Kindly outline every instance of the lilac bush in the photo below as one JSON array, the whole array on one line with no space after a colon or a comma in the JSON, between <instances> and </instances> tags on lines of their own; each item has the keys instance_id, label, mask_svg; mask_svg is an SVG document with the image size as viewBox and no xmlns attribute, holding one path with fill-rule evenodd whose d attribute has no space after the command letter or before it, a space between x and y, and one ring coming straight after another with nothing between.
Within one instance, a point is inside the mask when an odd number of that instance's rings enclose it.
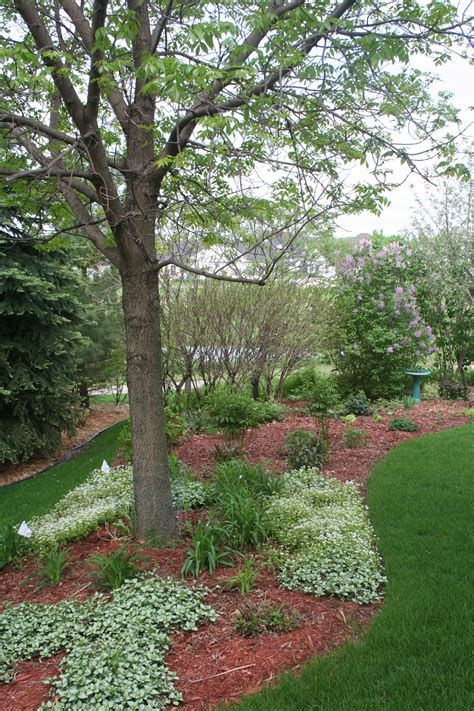
<instances>
[{"instance_id":1,"label":"lilac bush","mask_svg":"<svg viewBox=\"0 0 474 711\"><path fill-rule=\"evenodd\" d=\"M402 372L406 369L420 366L428 355L436 350L432 329L423 320L418 310L409 248L396 242L386 244L378 249L369 240L362 240L354 252L346 256L337 266L336 300L338 316L336 352L336 366L345 389L363 389L369 397L393 397L401 394L406 379Z\"/></svg>"}]
</instances>

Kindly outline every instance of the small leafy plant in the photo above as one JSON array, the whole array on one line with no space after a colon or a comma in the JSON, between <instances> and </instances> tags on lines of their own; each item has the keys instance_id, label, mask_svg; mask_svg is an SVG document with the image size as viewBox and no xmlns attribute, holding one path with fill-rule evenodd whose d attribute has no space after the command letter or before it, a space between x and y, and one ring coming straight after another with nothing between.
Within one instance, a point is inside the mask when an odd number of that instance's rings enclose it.
<instances>
[{"instance_id":1,"label":"small leafy plant","mask_svg":"<svg viewBox=\"0 0 474 711\"><path fill-rule=\"evenodd\" d=\"M235 621L234 627L237 632L244 637L249 637L258 635L266 632L285 633L298 628L301 624L301 617L296 611L286 608L279 604L270 602L256 603L248 602L240 608Z\"/></svg>"},{"instance_id":2,"label":"small leafy plant","mask_svg":"<svg viewBox=\"0 0 474 711\"><path fill-rule=\"evenodd\" d=\"M406 418L394 418L390 420L388 427L389 430L412 432L416 431L418 428L418 426L415 422L411 421Z\"/></svg>"},{"instance_id":3,"label":"small leafy plant","mask_svg":"<svg viewBox=\"0 0 474 711\"><path fill-rule=\"evenodd\" d=\"M374 413L372 417L372 420L377 423L383 421L383 416L379 413Z\"/></svg>"},{"instance_id":4,"label":"small leafy plant","mask_svg":"<svg viewBox=\"0 0 474 711\"><path fill-rule=\"evenodd\" d=\"M367 441L368 437L367 432L362 429L353 427L349 427L343 432L343 437L344 445L348 448L358 448L364 446Z\"/></svg>"},{"instance_id":5,"label":"small leafy plant","mask_svg":"<svg viewBox=\"0 0 474 711\"><path fill-rule=\"evenodd\" d=\"M367 397L363 390L361 390L355 393L351 393L347 398L344 404L343 413L344 415L351 414L358 416L365 416L371 414Z\"/></svg>"},{"instance_id":6,"label":"small leafy plant","mask_svg":"<svg viewBox=\"0 0 474 711\"><path fill-rule=\"evenodd\" d=\"M453 377L445 377L438 383L438 390L440 397L452 400L463 400L468 401L470 397L470 386L459 378Z\"/></svg>"},{"instance_id":7,"label":"small leafy plant","mask_svg":"<svg viewBox=\"0 0 474 711\"><path fill-rule=\"evenodd\" d=\"M67 558L70 548L61 548L59 544L56 543L40 557L40 573L47 585L56 585L63 579L67 564Z\"/></svg>"},{"instance_id":8,"label":"small leafy plant","mask_svg":"<svg viewBox=\"0 0 474 711\"><path fill-rule=\"evenodd\" d=\"M21 546L21 539L17 532L12 525L5 525L0 531L0 570L1 570L14 560L19 554Z\"/></svg>"},{"instance_id":9,"label":"small leafy plant","mask_svg":"<svg viewBox=\"0 0 474 711\"><path fill-rule=\"evenodd\" d=\"M237 590L242 594L248 594L253 588L258 575L258 571L254 567L252 559L248 557L245 561L241 569L233 576L226 580L223 587L228 591Z\"/></svg>"},{"instance_id":10,"label":"small leafy plant","mask_svg":"<svg viewBox=\"0 0 474 711\"><path fill-rule=\"evenodd\" d=\"M417 404L417 400L411 396L405 396L402 398L402 402L405 409L411 409Z\"/></svg>"},{"instance_id":11,"label":"small leafy plant","mask_svg":"<svg viewBox=\"0 0 474 711\"><path fill-rule=\"evenodd\" d=\"M229 548L223 545L223 540L225 536L223 529L198 521L194 528L188 525L188 530L191 537L191 545L187 547L187 555L181 571L183 576L191 575L197 578L203 570L209 570L212 574L219 565L230 565L231 561L230 557L232 552Z\"/></svg>"},{"instance_id":12,"label":"small leafy plant","mask_svg":"<svg viewBox=\"0 0 474 711\"><path fill-rule=\"evenodd\" d=\"M242 454L241 448L237 446L233 446L226 444L221 445L216 445L213 450L212 455L215 461L219 463L224 463L239 458Z\"/></svg>"},{"instance_id":13,"label":"small leafy plant","mask_svg":"<svg viewBox=\"0 0 474 711\"><path fill-rule=\"evenodd\" d=\"M129 579L139 577L143 572L140 565L145 560L142 554L136 550L129 550L127 545L123 545L109 555L102 553L97 554L88 558L87 561L93 567L92 577L97 586L105 590L115 590L121 587L124 582Z\"/></svg>"},{"instance_id":14,"label":"small leafy plant","mask_svg":"<svg viewBox=\"0 0 474 711\"><path fill-rule=\"evenodd\" d=\"M290 469L298 469L306 467L321 467L327 457L329 448L326 438L320 433L316 434L307 430L294 430L285 437L284 446L288 459L288 465Z\"/></svg>"}]
</instances>

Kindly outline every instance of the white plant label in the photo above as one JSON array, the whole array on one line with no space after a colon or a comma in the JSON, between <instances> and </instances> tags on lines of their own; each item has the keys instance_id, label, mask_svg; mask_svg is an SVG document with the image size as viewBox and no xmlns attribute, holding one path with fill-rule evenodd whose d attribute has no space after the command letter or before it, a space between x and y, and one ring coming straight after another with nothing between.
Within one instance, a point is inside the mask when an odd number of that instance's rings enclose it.
<instances>
[{"instance_id":1,"label":"white plant label","mask_svg":"<svg viewBox=\"0 0 474 711\"><path fill-rule=\"evenodd\" d=\"M106 474L110 472L110 467L105 459L104 459L101 467L101 471Z\"/></svg>"},{"instance_id":2,"label":"white plant label","mask_svg":"<svg viewBox=\"0 0 474 711\"><path fill-rule=\"evenodd\" d=\"M23 521L20 526L18 530L18 534L23 537L28 538L32 537L32 531L29 527L25 521Z\"/></svg>"}]
</instances>

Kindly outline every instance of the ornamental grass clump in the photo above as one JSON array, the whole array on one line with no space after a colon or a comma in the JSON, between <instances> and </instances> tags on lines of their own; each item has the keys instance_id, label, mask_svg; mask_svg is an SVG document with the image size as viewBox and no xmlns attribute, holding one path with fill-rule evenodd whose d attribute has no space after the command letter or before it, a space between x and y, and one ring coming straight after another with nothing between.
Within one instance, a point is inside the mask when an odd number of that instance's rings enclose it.
<instances>
[{"instance_id":1,"label":"ornamental grass clump","mask_svg":"<svg viewBox=\"0 0 474 711\"><path fill-rule=\"evenodd\" d=\"M217 615L203 600L208 591L187 588L171 579L150 578L126 581L120 589L112 592L110 602L103 594L97 594L84 602L63 601L53 605L26 603L8 607L0 617L0 636L2 643L0 654L0 680L8 683L14 676L14 665L21 660L49 657L63 650L68 653L61 663L61 677L52 681L52 699L39 708L60 711L68 709L88 709L151 708L160 710L180 702L183 696L175 688L176 674L166 666L166 656L171 646L170 633L174 630L195 631L200 623L216 621Z\"/></svg>"},{"instance_id":2,"label":"ornamental grass clump","mask_svg":"<svg viewBox=\"0 0 474 711\"><path fill-rule=\"evenodd\" d=\"M272 497L266 516L270 534L288 553L281 565L279 579L284 587L318 595L333 595L362 604L381 598L380 587L384 579L373 533L355 484L338 482L324 477L315 469L307 469L288 473L283 477L284 487L282 494Z\"/></svg>"}]
</instances>

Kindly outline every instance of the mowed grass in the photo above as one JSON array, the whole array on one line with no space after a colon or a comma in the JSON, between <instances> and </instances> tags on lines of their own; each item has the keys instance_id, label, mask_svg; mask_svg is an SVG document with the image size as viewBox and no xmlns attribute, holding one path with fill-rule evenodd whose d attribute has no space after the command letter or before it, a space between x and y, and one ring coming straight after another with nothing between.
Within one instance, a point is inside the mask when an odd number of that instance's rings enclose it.
<instances>
[{"instance_id":1,"label":"mowed grass","mask_svg":"<svg viewBox=\"0 0 474 711\"><path fill-rule=\"evenodd\" d=\"M101 393L103 394L91 395L90 400L91 404L99 404L116 405L116 401L115 396L111 393ZM120 400L120 404L128 404L128 394L124 394Z\"/></svg>"},{"instance_id":2,"label":"mowed grass","mask_svg":"<svg viewBox=\"0 0 474 711\"><path fill-rule=\"evenodd\" d=\"M110 463L115 456L119 445L118 438L124 423L119 422L108 429L87 445L85 449L76 457L60 465L51 468L38 476L10 486L0 488L0 526L7 523L17 524L24 520L28 521L34 516L41 515L49 511L56 502L68 491L84 482L90 472L101 465L104 459Z\"/></svg>"},{"instance_id":3,"label":"mowed grass","mask_svg":"<svg viewBox=\"0 0 474 711\"><path fill-rule=\"evenodd\" d=\"M368 500L370 516L378 537L389 580L383 609L361 640L348 643L329 655L306 666L300 676L285 674L276 686L242 701L238 711L304 711L314 709L329 711L381 711L448 711L474 709L473 686L473 599L472 592L473 550L474 428L469 425L411 441L396 448L375 468L368 481Z\"/></svg>"}]
</instances>

